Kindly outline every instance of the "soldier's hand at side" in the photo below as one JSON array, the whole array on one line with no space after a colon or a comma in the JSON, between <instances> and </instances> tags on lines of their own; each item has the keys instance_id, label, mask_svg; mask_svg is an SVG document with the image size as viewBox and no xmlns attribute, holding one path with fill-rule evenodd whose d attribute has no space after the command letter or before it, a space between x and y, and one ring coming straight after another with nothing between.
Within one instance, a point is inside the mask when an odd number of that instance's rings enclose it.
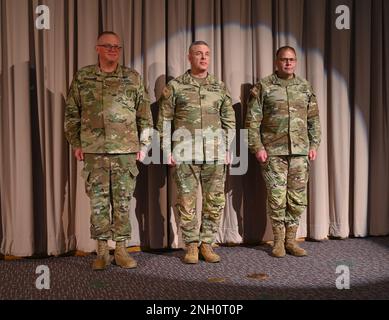
<instances>
[{"instance_id":1,"label":"soldier's hand at side","mask_svg":"<svg viewBox=\"0 0 389 320\"><path fill-rule=\"evenodd\" d=\"M136 157L136 161L144 162L143 161L146 155L144 151L139 151L138 153L137 151Z\"/></svg>"},{"instance_id":2,"label":"soldier's hand at side","mask_svg":"<svg viewBox=\"0 0 389 320\"><path fill-rule=\"evenodd\" d=\"M77 160L79 161L83 161L84 159L84 155L82 149L83 148L77 148L74 150L74 154Z\"/></svg>"},{"instance_id":3,"label":"soldier's hand at side","mask_svg":"<svg viewBox=\"0 0 389 320\"><path fill-rule=\"evenodd\" d=\"M309 160L313 160L312 161L316 159L317 153L317 151L315 150L310 150L309 153Z\"/></svg>"},{"instance_id":4,"label":"soldier's hand at side","mask_svg":"<svg viewBox=\"0 0 389 320\"><path fill-rule=\"evenodd\" d=\"M262 150L258 151L255 155L258 162L259 161L261 163L267 162L266 161L268 157L267 152L266 150Z\"/></svg>"},{"instance_id":5,"label":"soldier's hand at side","mask_svg":"<svg viewBox=\"0 0 389 320\"><path fill-rule=\"evenodd\" d=\"M176 164L176 162L171 154L169 156L168 154L167 160L167 164L172 167L174 167Z\"/></svg>"}]
</instances>

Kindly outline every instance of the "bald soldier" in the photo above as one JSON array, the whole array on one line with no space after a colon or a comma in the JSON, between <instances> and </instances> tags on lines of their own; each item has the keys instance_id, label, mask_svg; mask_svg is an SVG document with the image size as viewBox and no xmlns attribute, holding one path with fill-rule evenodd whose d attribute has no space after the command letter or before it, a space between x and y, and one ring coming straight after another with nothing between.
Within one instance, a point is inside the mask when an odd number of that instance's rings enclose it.
<instances>
[{"instance_id":1,"label":"bald soldier","mask_svg":"<svg viewBox=\"0 0 389 320\"><path fill-rule=\"evenodd\" d=\"M262 171L267 190L267 212L271 220L274 237L274 243L272 254L276 257L284 257L287 252L295 256L304 256L308 253L295 242L300 217L307 206L307 186L310 162L315 160L321 137L319 114L316 97L311 86L308 81L295 75L295 70L297 61L295 49L287 45L278 49L276 56L276 71L271 75L262 79L252 88L249 100L245 126L248 130L249 148L255 155L262 167Z\"/></svg>"},{"instance_id":2,"label":"bald soldier","mask_svg":"<svg viewBox=\"0 0 389 320\"><path fill-rule=\"evenodd\" d=\"M96 50L98 57L98 64L85 67L79 70L74 77L67 98L65 116L65 134L74 151L74 154L78 161L84 161L83 176L85 180L86 191L90 199L91 210L90 223L91 237L97 240L97 257L92 266L93 270L103 270L111 261L107 241L111 239L116 242L114 257L116 264L124 268L135 268L138 263L126 252L126 240L131 239L131 229L129 213L130 203L135 187L138 171L136 161L142 161L148 146L151 142L147 134L139 138L144 130L152 127L152 121L149 98L140 76L135 70L119 65L121 46L120 37L112 32L103 32L97 39Z\"/></svg>"},{"instance_id":3,"label":"bald soldier","mask_svg":"<svg viewBox=\"0 0 389 320\"><path fill-rule=\"evenodd\" d=\"M168 164L176 167L174 175L178 193L176 206L179 214L182 234L186 247L185 263L193 264L198 263L199 255L199 244L201 255L206 262L220 262L220 257L212 249L225 204L224 188L226 172L226 165L229 161L229 155L228 130L235 132L235 116L230 96L224 83L218 80L208 72L211 50L205 41L196 41L190 45L188 56L191 67L186 73L168 83L164 90L159 102L159 114L157 128L160 134L162 147ZM200 227L199 229L195 208L198 184L201 184L203 202ZM170 129L173 125L174 131L172 140ZM173 139L174 145L170 146Z\"/></svg>"}]
</instances>

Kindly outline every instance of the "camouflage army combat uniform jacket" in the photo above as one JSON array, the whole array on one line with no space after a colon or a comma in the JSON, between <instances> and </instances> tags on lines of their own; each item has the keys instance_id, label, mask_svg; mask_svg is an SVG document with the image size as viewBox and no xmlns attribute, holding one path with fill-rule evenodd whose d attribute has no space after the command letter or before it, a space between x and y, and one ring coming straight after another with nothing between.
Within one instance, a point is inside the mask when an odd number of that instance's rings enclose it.
<instances>
[{"instance_id":1,"label":"camouflage army combat uniform jacket","mask_svg":"<svg viewBox=\"0 0 389 320\"><path fill-rule=\"evenodd\" d=\"M186 162L192 161L201 162L223 161L225 156L225 152L228 148L228 129L233 134L235 127L235 116L230 95L224 83L218 80L212 75L208 75L201 85L190 75L189 70L181 76L169 82L165 88L159 102L159 115L157 128L160 133L162 148L165 154L173 153L175 160ZM173 139L173 151L171 147L171 132L164 129L164 125L173 123L171 130L174 130ZM181 154L175 153L177 145L180 144L179 150L185 149L191 151Z\"/></svg>"},{"instance_id":2,"label":"camouflage army combat uniform jacket","mask_svg":"<svg viewBox=\"0 0 389 320\"><path fill-rule=\"evenodd\" d=\"M310 149L317 149L320 143L321 137L319 114L316 97L308 81L298 77L288 80L279 79L275 73L258 82L252 89L248 105L248 109L245 126L248 130L249 149L253 153L265 149L269 156L298 155L308 155Z\"/></svg>"},{"instance_id":3,"label":"camouflage army combat uniform jacket","mask_svg":"<svg viewBox=\"0 0 389 320\"><path fill-rule=\"evenodd\" d=\"M150 102L140 76L135 70L119 65L114 73L103 73L97 65L91 65L80 69L74 77L67 100L65 115L65 134L73 148L82 148L84 153L104 153L115 154L134 153L148 146L150 139L147 134L143 138L140 134L146 129L152 128L152 119L149 106Z\"/></svg>"}]
</instances>

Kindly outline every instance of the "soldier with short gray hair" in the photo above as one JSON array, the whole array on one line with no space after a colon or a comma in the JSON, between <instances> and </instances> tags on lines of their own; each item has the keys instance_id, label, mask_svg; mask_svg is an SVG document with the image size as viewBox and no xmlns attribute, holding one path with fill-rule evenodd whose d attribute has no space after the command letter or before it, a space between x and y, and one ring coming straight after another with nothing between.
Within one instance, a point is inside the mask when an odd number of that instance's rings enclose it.
<instances>
[{"instance_id":1,"label":"soldier with short gray hair","mask_svg":"<svg viewBox=\"0 0 389 320\"><path fill-rule=\"evenodd\" d=\"M261 166L267 190L267 212L271 220L274 237L273 256L278 257L284 257L287 252L295 256L304 256L308 253L295 242L300 217L307 206L307 186L310 162L316 159L317 151L321 138L319 112L316 97L311 86L308 81L295 75L295 70L297 61L295 48L289 46L285 46L278 49L276 55L276 71L271 75L262 79L252 87L249 100L245 126L248 130L249 145L250 151L254 153Z\"/></svg>"},{"instance_id":2,"label":"soldier with short gray hair","mask_svg":"<svg viewBox=\"0 0 389 320\"><path fill-rule=\"evenodd\" d=\"M99 35L96 46L96 51L98 55L98 64L82 67L74 76L66 102L65 121L65 134L74 151L74 154L78 161L84 161L83 176L85 180L86 191L90 199L91 211L91 237L97 240L97 258L93 263L92 270L104 270L111 262L107 240L111 239L117 242L114 255L116 264L124 268L135 268L138 264L126 251L126 240L131 239L130 208L130 202L135 188L138 171L136 161L142 161L151 141L148 134L140 135L143 131L153 127L152 121L149 98L138 72L119 64L121 46L119 36L113 32L107 31Z\"/></svg>"},{"instance_id":3,"label":"soldier with short gray hair","mask_svg":"<svg viewBox=\"0 0 389 320\"><path fill-rule=\"evenodd\" d=\"M164 89L159 102L159 112L157 128L160 133L162 148L170 166L175 166L174 178L177 186L178 192L176 207L179 213L181 229L187 252L184 258L185 263L193 264L198 263L199 255L199 244L201 255L206 262L219 262L221 257L212 250L225 204L224 188L226 173L226 165L229 161L229 155L228 130L235 130L235 116L230 95L224 83L208 73L208 68L210 60L210 47L203 41L196 41L190 45L188 56L191 67L187 72L175 79L170 81ZM200 228L199 230L195 207L198 185L202 186L202 211ZM174 129L173 138L170 129L173 125Z\"/></svg>"}]
</instances>

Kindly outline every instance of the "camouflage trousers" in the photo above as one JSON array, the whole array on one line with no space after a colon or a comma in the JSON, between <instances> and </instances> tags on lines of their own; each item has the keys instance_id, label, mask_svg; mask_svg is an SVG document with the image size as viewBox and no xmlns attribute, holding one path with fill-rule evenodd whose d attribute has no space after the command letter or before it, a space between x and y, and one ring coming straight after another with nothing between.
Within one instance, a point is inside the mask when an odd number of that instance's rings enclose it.
<instances>
[{"instance_id":1,"label":"camouflage trousers","mask_svg":"<svg viewBox=\"0 0 389 320\"><path fill-rule=\"evenodd\" d=\"M176 207L179 213L180 219L180 223L183 239L186 244L192 242L214 243L225 204L225 198L224 187L226 172L226 166L223 164L186 164L184 163L177 166L174 174L174 178L177 186L178 192ZM197 192L199 183L201 184L202 192L202 209L200 230L198 227L198 221L196 213L196 204Z\"/></svg>"},{"instance_id":2,"label":"camouflage trousers","mask_svg":"<svg viewBox=\"0 0 389 320\"><path fill-rule=\"evenodd\" d=\"M85 181L86 192L90 199L91 212L90 221L90 225L91 238L99 240L106 240L111 239L115 241L123 241L131 237L130 210L130 203L136 184L136 177L139 171L136 165L136 154L122 154L118 155L102 154L85 154L83 174Z\"/></svg>"},{"instance_id":3,"label":"camouflage trousers","mask_svg":"<svg viewBox=\"0 0 389 320\"><path fill-rule=\"evenodd\" d=\"M307 185L309 173L309 161L307 156L270 156L266 162L262 164L262 173L266 184L267 194L267 213L271 220L273 226L282 225L291 226L299 224L299 220L301 215L307 206Z\"/></svg>"}]
</instances>

